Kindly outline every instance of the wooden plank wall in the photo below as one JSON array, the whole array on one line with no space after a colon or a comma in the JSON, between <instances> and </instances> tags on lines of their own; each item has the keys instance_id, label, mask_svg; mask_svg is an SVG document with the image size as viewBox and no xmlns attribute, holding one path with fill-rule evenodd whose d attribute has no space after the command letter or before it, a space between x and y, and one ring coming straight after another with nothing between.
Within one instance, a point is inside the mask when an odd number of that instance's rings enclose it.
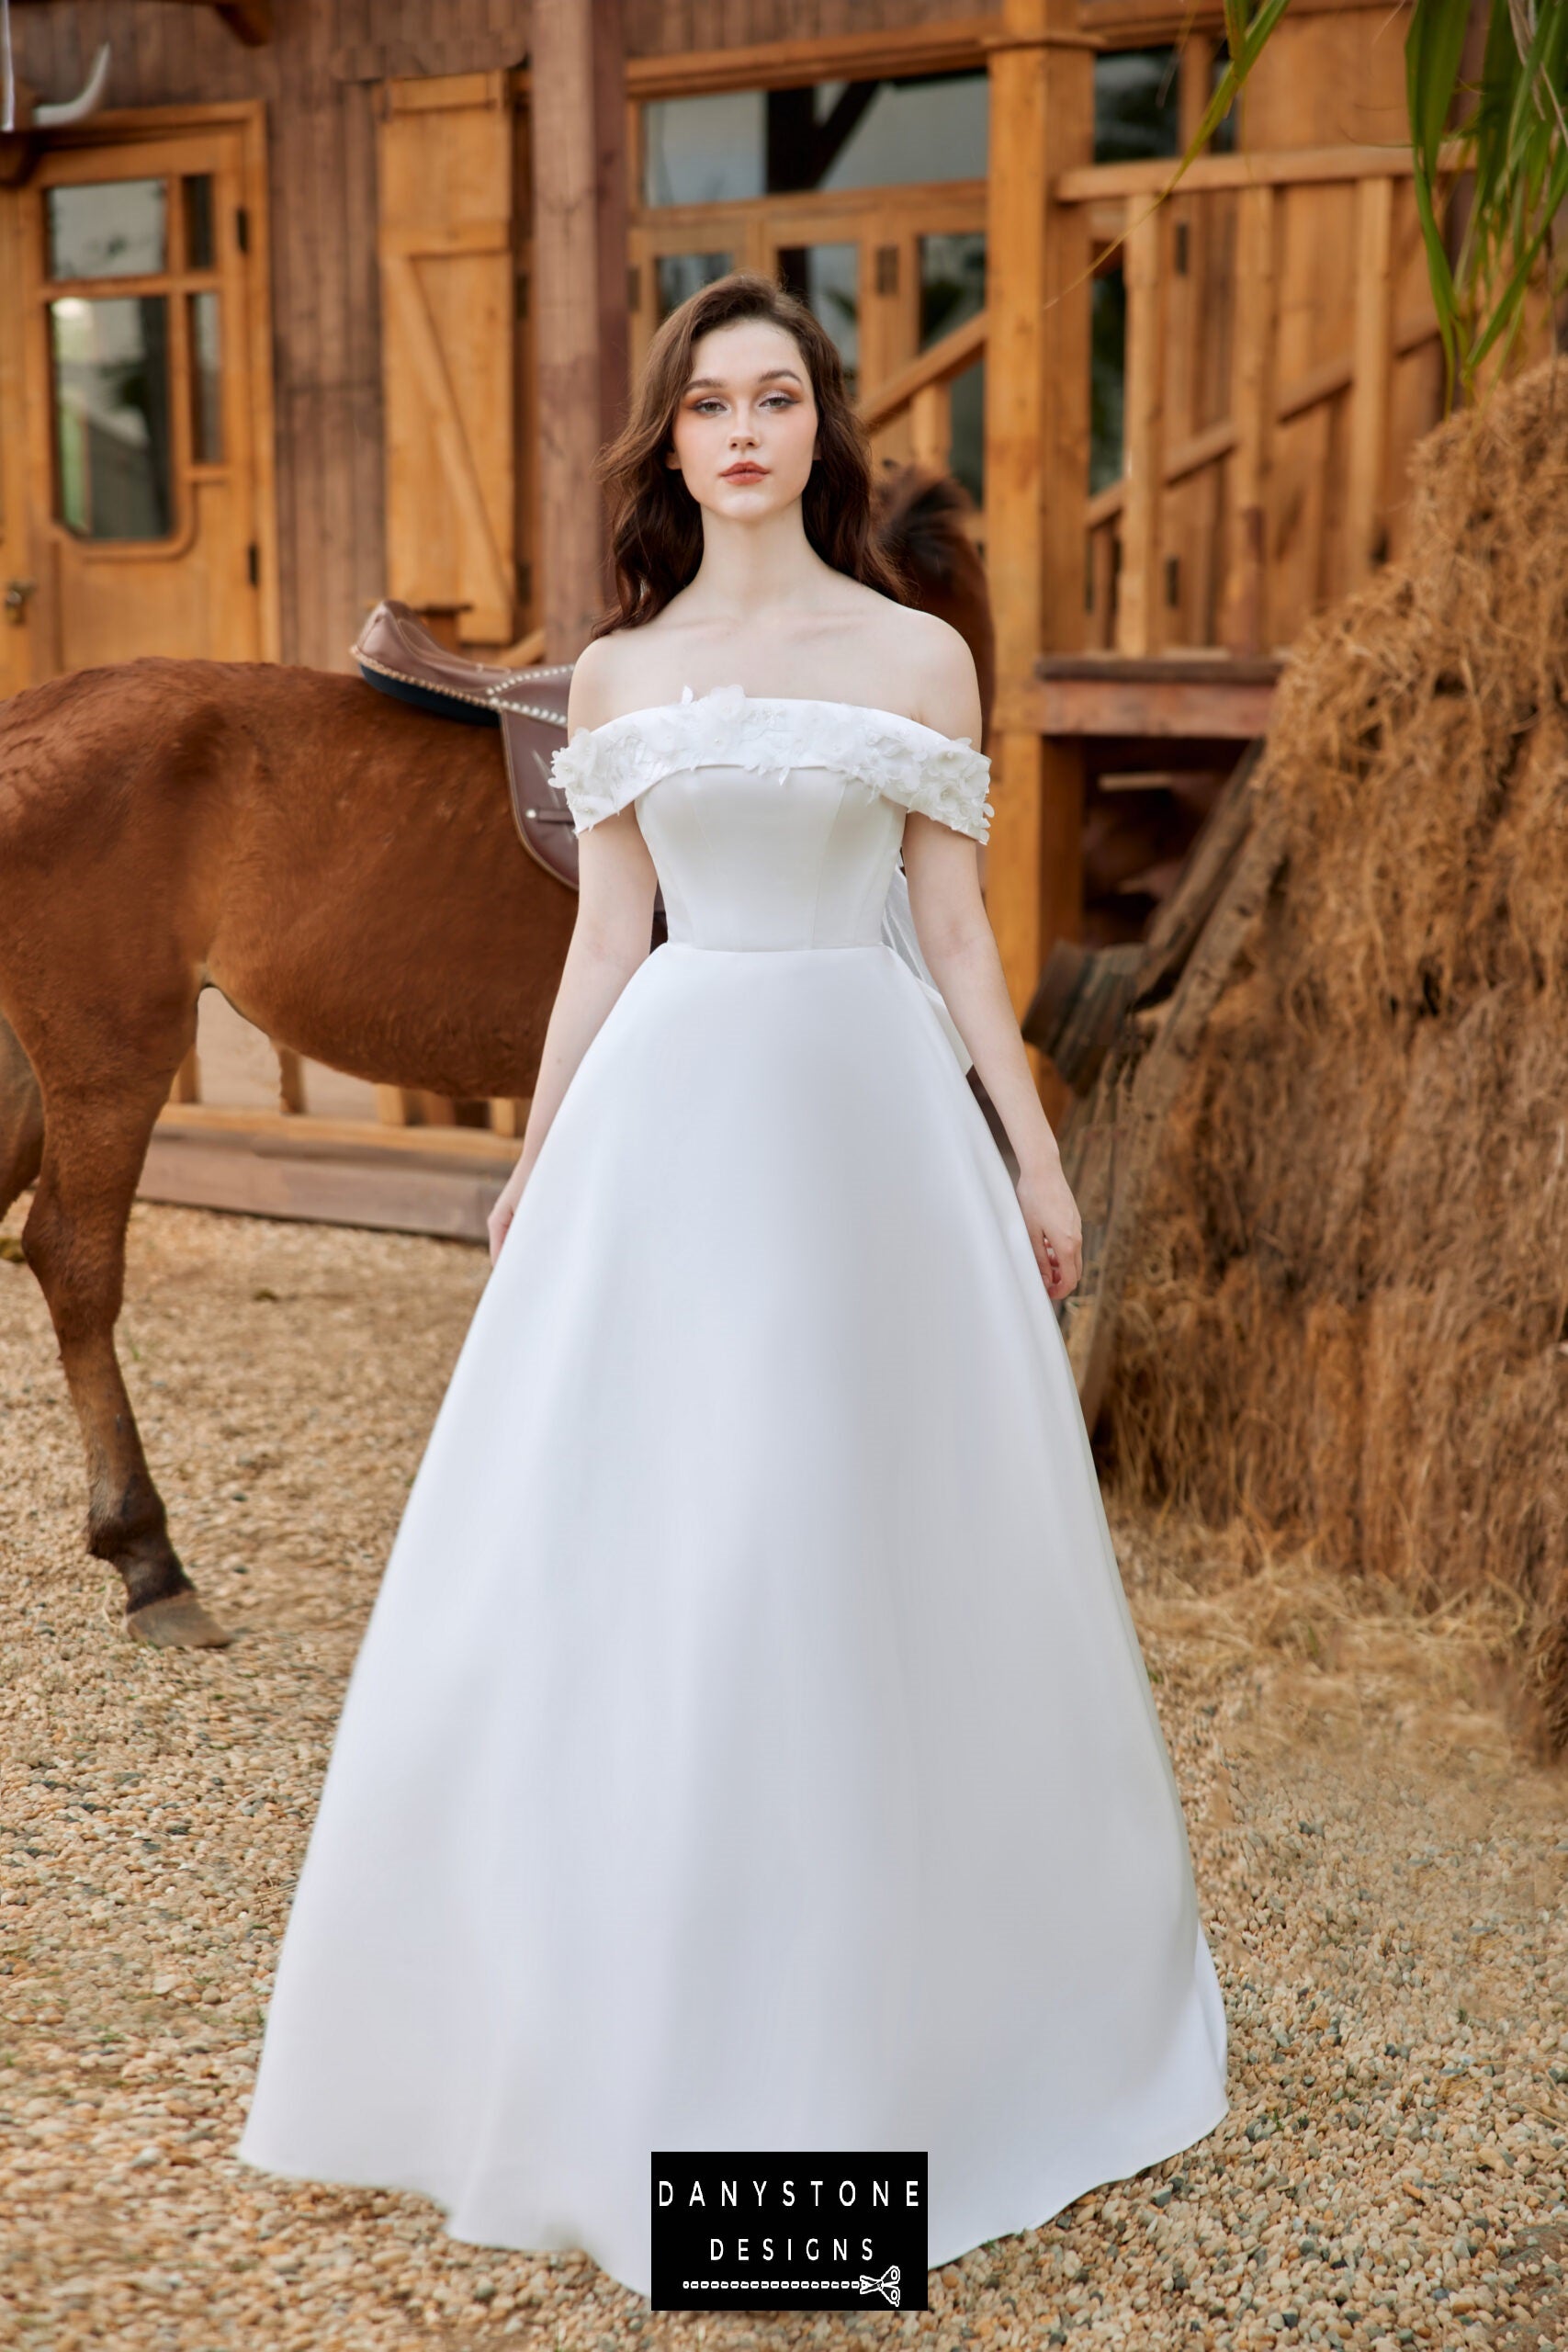
<instances>
[{"instance_id":1,"label":"wooden plank wall","mask_svg":"<svg viewBox=\"0 0 1568 2352\"><path fill-rule=\"evenodd\" d=\"M520 64L526 53L527 0L274 0L275 39L262 49L243 46L210 10L154 0L56 0L12 11L17 72L47 99L67 97L83 85L100 40L113 44L107 104L135 107L263 96L268 102L282 658L349 670L348 648L369 605L385 591L383 449L373 107L375 84L389 76L473 73ZM893 27L994 11L987 0L628 0L628 53L657 53Z\"/></svg>"},{"instance_id":2,"label":"wooden plank wall","mask_svg":"<svg viewBox=\"0 0 1568 2352\"><path fill-rule=\"evenodd\" d=\"M17 71L46 98L66 97L83 85L99 40L109 40L113 54L107 104L133 107L263 96L268 102L282 658L343 671L366 608L385 592L381 391L373 108L374 85L386 76L481 71L518 63L525 51L526 15L516 0L444 0L436 12L416 0L275 0L275 40L261 49L241 45L210 10L149 0L62 0L12 11Z\"/></svg>"},{"instance_id":3,"label":"wooden plank wall","mask_svg":"<svg viewBox=\"0 0 1568 2352\"><path fill-rule=\"evenodd\" d=\"M1288 20L1242 102L1243 143L1249 149L1293 149L1341 143L1404 147L1408 141L1402 40L1374 9L1356 8ZM1349 398L1318 407L1276 430L1270 453L1275 541L1271 550L1268 641L1290 643L1311 615L1364 577L1366 555L1348 547L1342 511L1359 459L1350 445ZM1369 229L1355 184L1296 190L1280 206L1277 373L1280 384L1303 379L1314 367L1357 349L1359 279ZM1439 345L1428 343L1391 361L1387 431L1374 468L1385 505L1386 537L1379 554L1397 553L1406 535L1408 510L1404 465L1410 443L1438 420L1442 379ZM1407 181L1387 190L1385 308L1392 324L1427 312L1431 300L1412 192Z\"/></svg>"}]
</instances>

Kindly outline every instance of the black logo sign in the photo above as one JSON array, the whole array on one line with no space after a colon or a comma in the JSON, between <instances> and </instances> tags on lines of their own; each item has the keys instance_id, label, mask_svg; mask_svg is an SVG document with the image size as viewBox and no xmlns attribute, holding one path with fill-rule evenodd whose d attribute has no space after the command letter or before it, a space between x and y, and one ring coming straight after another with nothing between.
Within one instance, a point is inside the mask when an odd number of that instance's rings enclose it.
<instances>
[{"instance_id":1,"label":"black logo sign","mask_svg":"<svg viewBox=\"0 0 1568 2352\"><path fill-rule=\"evenodd\" d=\"M927 2152L882 2153L656 2153L652 2155L652 2308L659 2310L927 2310Z\"/></svg>"}]
</instances>

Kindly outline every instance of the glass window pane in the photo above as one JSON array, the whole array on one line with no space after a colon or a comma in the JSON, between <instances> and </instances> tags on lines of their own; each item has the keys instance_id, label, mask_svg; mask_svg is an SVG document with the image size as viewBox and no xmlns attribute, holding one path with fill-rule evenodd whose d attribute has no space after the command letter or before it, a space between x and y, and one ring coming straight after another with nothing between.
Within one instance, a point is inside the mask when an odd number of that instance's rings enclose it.
<instances>
[{"instance_id":1,"label":"glass window pane","mask_svg":"<svg viewBox=\"0 0 1568 2352\"><path fill-rule=\"evenodd\" d=\"M220 378L219 324L219 296L216 291L200 291L186 297L191 387L192 456L197 463L220 462L222 457Z\"/></svg>"},{"instance_id":2,"label":"glass window pane","mask_svg":"<svg viewBox=\"0 0 1568 2352\"><path fill-rule=\"evenodd\" d=\"M120 276L158 272L167 266L166 185L163 179L144 179L51 188L45 192L50 275L54 278Z\"/></svg>"},{"instance_id":3,"label":"glass window pane","mask_svg":"<svg viewBox=\"0 0 1568 2352\"><path fill-rule=\"evenodd\" d=\"M1216 128L1210 143L1210 153L1233 153L1236 151L1237 105L1234 100L1230 109ZM1229 62L1228 42L1223 39L1216 42L1212 69L1210 97L1216 92Z\"/></svg>"},{"instance_id":4,"label":"glass window pane","mask_svg":"<svg viewBox=\"0 0 1568 2352\"><path fill-rule=\"evenodd\" d=\"M822 85L807 95L814 99L818 153L812 159L818 176L795 180L793 186L840 189L985 178L987 167L987 75L978 73L857 85Z\"/></svg>"},{"instance_id":5,"label":"glass window pane","mask_svg":"<svg viewBox=\"0 0 1568 2352\"><path fill-rule=\"evenodd\" d=\"M1094 162L1107 163L1176 156L1180 153L1178 53L1172 46L1097 55L1093 69L1095 118Z\"/></svg>"},{"instance_id":6,"label":"glass window pane","mask_svg":"<svg viewBox=\"0 0 1568 2352\"><path fill-rule=\"evenodd\" d=\"M172 527L167 297L158 296L91 300L63 298L50 304L60 518L73 530L93 538L130 539L165 537Z\"/></svg>"},{"instance_id":7,"label":"glass window pane","mask_svg":"<svg viewBox=\"0 0 1568 2352\"><path fill-rule=\"evenodd\" d=\"M984 307L986 240L982 232L929 235L919 239L919 344L922 350L964 323ZM953 381L950 390L950 469L979 506L984 499L984 360L978 360Z\"/></svg>"},{"instance_id":8,"label":"glass window pane","mask_svg":"<svg viewBox=\"0 0 1568 2352\"><path fill-rule=\"evenodd\" d=\"M671 312L694 293L728 273L733 266L732 256L727 252L658 256L655 266L655 288L658 322L662 322Z\"/></svg>"},{"instance_id":9,"label":"glass window pane","mask_svg":"<svg viewBox=\"0 0 1568 2352\"><path fill-rule=\"evenodd\" d=\"M979 72L903 80L827 83L795 89L743 92L651 102L643 107L645 162L643 200L649 207L741 200L767 194L985 178L987 170L987 76Z\"/></svg>"},{"instance_id":10,"label":"glass window pane","mask_svg":"<svg viewBox=\"0 0 1568 2352\"><path fill-rule=\"evenodd\" d=\"M1090 462L1089 491L1092 495L1121 478L1123 463L1123 411L1126 319L1124 274L1120 267L1093 278L1091 306Z\"/></svg>"},{"instance_id":11,"label":"glass window pane","mask_svg":"<svg viewBox=\"0 0 1568 2352\"><path fill-rule=\"evenodd\" d=\"M920 346L922 350L976 314L985 305L985 235L978 232L923 236L919 242Z\"/></svg>"},{"instance_id":12,"label":"glass window pane","mask_svg":"<svg viewBox=\"0 0 1568 2352\"><path fill-rule=\"evenodd\" d=\"M185 261L186 268L204 269L214 267L215 256L213 181L211 174L186 175L182 182L185 215Z\"/></svg>"},{"instance_id":13,"label":"glass window pane","mask_svg":"<svg viewBox=\"0 0 1568 2352\"><path fill-rule=\"evenodd\" d=\"M950 469L970 494L978 508L985 504L984 453L985 436L985 363L982 358L953 380L951 388L951 441Z\"/></svg>"},{"instance_id":14,"label":"glass window pane","mask_svg":"<svg viewBox=\"0 0 1568 2352\"><path fill-rule=\"evenodd\" d=\"M740 200L764 194L764 93L749 91L649 102L642 110L645 163L643 201L649 207Z\"/></svg>"},{"instance_id":15,"label":"glass window pane","mask_svg":"<svg viewBox=\"0 0 1568 2352\"><path fill-rule=\"evenodd\" d=\"M804 300L835 341L843 366L846 388L852 401L858 396L858 246L846 243L780 249L777 273L783 283Z\"/></svg>"}]
</instances>

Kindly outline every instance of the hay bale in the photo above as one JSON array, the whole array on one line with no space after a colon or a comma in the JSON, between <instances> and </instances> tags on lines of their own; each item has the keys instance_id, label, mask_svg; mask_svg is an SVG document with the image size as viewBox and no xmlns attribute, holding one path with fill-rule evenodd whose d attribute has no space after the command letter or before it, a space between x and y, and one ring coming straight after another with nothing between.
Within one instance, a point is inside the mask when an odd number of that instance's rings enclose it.
<instances>
[{"instance_id":1,"label":"hay bale","mask_svg":"<svg viewBox=\"0 0 1568 2352\"><path fill-rule=\"evenodd\" d=\"M1548 362L1429 435L1417 455L1408 555L1307 630L1287 671L1257 788L1283 823L1287 860L1197 1051L1166 1131L1126 1290L1108 1408L1119 1480L1141 1498L1179 1499L1216 1526L1246 1520L1350 1570L1389 1577L1428 1605L1500 1583L1516 1595L1539 1726L1554 1751L1568 1742L1568 378Z\"/></svg>"}]
</instances>

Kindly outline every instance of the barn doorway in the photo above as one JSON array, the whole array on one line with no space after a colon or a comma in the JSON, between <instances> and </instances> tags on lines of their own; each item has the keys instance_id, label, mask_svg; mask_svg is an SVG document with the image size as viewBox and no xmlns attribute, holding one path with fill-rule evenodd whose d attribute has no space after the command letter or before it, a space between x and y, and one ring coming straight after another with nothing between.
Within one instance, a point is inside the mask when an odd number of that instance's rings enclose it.
<instances>
[{"instance_id":1,"label":"barn doorway","mask_svg":"<svg viewBox=\"0 0 1568 2352\"><path fill-rule=\"evenodd\" d=\"M151 653L254 660L276 653L264 194L243 119L171 127L156 109L141 119L124 115L97 119L94 136L51 145L27 183L6 196L0 228L9 317L20 316L22 332L7 365L0 551L7 619L3 691L92 665Z\"/></svg>"}]
</instances>

